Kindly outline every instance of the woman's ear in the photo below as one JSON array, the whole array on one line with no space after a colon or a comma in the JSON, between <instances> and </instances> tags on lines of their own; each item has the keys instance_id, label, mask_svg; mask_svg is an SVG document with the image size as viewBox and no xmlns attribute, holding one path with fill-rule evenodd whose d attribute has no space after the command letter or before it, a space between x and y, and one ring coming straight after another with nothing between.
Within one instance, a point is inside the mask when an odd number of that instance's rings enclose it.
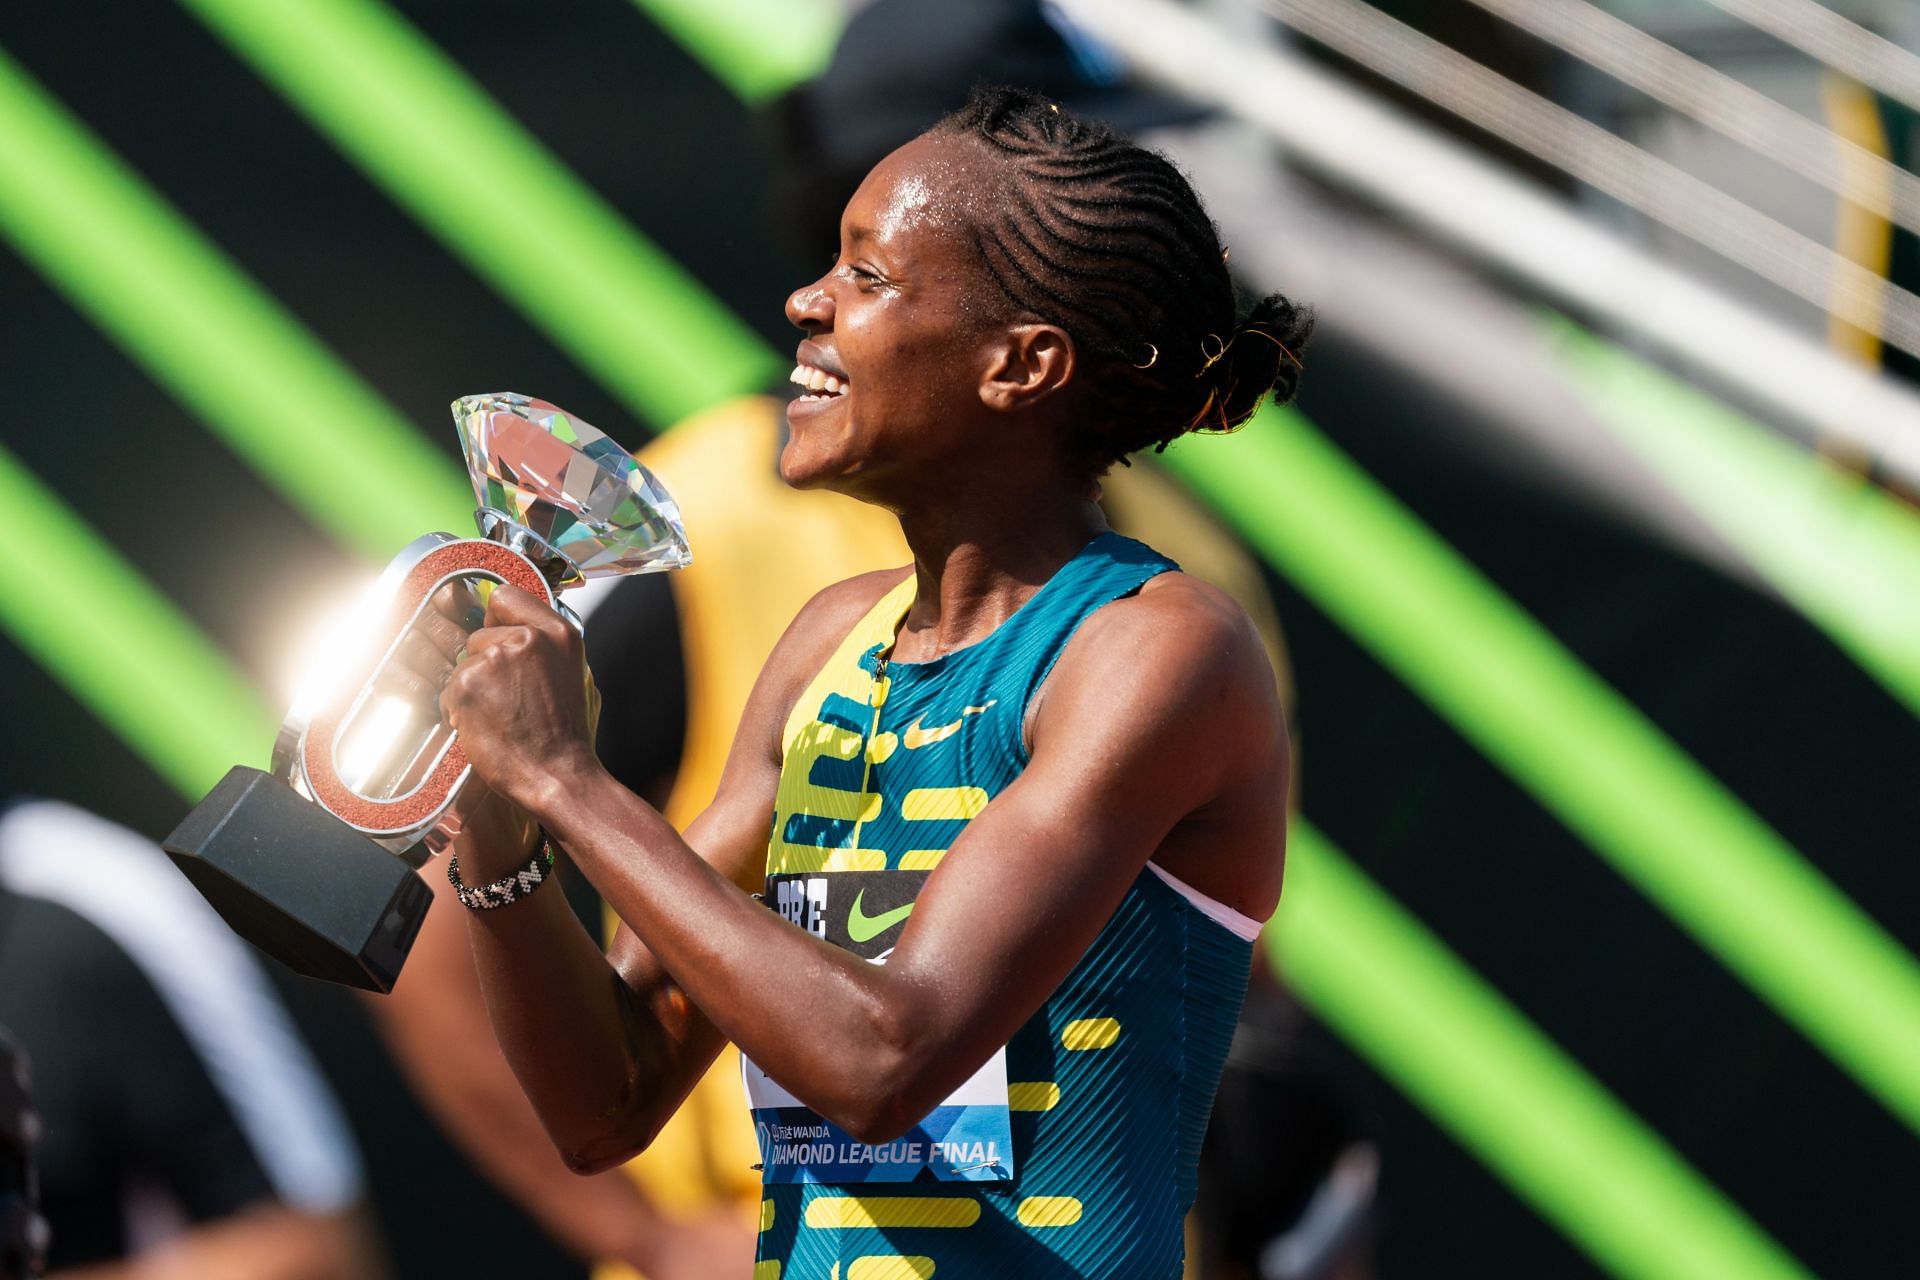
<instances>
[{"instance_id":1,"label":"woman's ear","mask_svg":"<svg viewBox=\"0 0 1920 1280\"><path fill-rule=\"evenodd\" d=\"M982 401L988 408L1005 413L1029 408L1068 385L1075 373L1076 355L1070 336L1058 326L1041 323L1012 325L997 342L979 390Z\"/></svg>"}]
</instances>

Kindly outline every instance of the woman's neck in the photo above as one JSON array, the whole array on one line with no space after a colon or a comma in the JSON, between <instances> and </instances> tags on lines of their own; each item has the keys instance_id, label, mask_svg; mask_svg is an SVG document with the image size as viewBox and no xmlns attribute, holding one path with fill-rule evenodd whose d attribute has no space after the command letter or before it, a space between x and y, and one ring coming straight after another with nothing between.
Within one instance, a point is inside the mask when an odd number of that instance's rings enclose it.
<instances>
[{"instance_id":1,"label":"woman's neck","mask_svg":"<svg viewBox=\"0 0 1920 1280\"><path fill-rule=\"evenodd\" d=\"M980 641L1026 603L1054 573L1108 526L1089 484L1063 491L1021 493L1017 485L1007 485L991 495L970 496L899 514L904 535L913 553L918 590L892 655L902 662L926 662Z\"/></svg>"}]
</instances>

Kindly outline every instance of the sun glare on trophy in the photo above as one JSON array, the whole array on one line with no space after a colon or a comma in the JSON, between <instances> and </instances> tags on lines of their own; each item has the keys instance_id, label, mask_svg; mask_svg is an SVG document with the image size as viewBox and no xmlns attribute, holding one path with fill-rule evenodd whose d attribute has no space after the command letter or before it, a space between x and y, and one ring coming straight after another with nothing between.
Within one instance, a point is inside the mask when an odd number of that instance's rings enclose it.
<instances>
[{"instance_id":1,"label":"sun glare on trophy","mask_svg":"<svg viewBox=\"0 0 1920 1280\"><path fill-rule=\"evenodd\" d=\"M619 443L548 402L506 392L461 398L452 405L477 500L476 537L430 530L403 546L376 579L317 585L289 615L274 652L298 654L279 682L292 703L275 736L268 771L235 764L167 839L168 854L238 933L300 973L371 991L390 991L433 894L412 868L448 848L483 789L468 790L470 763L438 700L484 618L493 585L509 583L582 625L556 593L591 581L682 567L691 559L678 507L672 497ZM310 874L317 857L332 861L328 877Z\"/></svg>"},{"instance_id":2,"label":"sun glare on trophy","mask_svg":"<svg viewBox=\"0 0 1920 1280\"><path fill-rule=\"evenodd\" d=\"M385 594L380 578L366 576L330 593L309 609L289 632L289 649L295 656L276 683L294 709L311 710L359 666L367 636L366 617Z\"/></svg>"},{"instance_id":3,"label":"sun glare on trophy","mask_svg":"<svg viewBox=\"0 0 1920 1280\"><path fill-rule=\"evenodd\" d=\"M384 797L411 790L403 781L406 774L413 773L412 782L417 783L419 770L413 766L423 758L425 742L409 752L403 745L421 736L419 722L424 719L437 728L434 714L403 698L390 695L378 695L350 722L335 745L335 765L341 779L349 789L363 796Z\"/></svg>"}]
</instances>

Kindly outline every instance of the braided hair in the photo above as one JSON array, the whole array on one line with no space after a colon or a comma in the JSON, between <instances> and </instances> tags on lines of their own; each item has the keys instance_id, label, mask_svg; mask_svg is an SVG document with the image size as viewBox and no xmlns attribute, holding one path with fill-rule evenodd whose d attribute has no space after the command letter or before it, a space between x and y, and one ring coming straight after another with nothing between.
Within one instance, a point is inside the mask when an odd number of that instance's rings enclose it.
<instances>
[{"instance_id":1,"label":"braided hair","mask_svg":"<svg viewBox=\"0 0 1920 1280\"><path fill-rule=\"evenodd\" d=\"M974 217L973 241L987 272L1015 308L1066 330L1087 370L1093 411L1083 417L1075 441L1097 474L1148 445L1158 450L1189 431L1231 431L1250 419L1270 392L1280 404L1293 398L1301 368L1298 354L1312 330L1312 313L1276 293L1259 299L1242 315L1217 232L1187 180L1165 157L1118 136L1109 126L1079 118L1029 90L995 87L976 89L967 104L935 125L931 134L975 137L1003 166L1008 179L991 211Z\"/></svg>"}]
</instances>

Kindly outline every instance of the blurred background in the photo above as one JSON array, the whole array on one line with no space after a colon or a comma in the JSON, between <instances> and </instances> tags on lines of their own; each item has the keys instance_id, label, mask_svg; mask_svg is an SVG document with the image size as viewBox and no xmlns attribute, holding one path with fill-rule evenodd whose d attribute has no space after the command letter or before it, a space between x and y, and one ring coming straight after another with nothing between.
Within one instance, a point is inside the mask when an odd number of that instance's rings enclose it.
<instances>
[{"instance_id":1,"label":"blurred background","mask_svg":"<svg viewBox=\"0 0 1920 1280\"><path fill-rule=\"evenodd\" d=\"M233 762L263 765L313 625L416 533L467 529L471 504L445 404L460 393L513 389L556 401L629 445L784 375L793 339L780 305L833 251L798 186L860 160L864 127L920 127L963 98L975 54L1012 79L1022 22L1042 21L1068 54L1066 101L1110 114L1180 160L1210 204L1244 282L1313 303L1321 316L1297 407L1155 459L1257 557L1286 636L1297 694L1301 809L1282 908L1265 946L1303 1010L1286 1052L1379 1157L1365 1227L1380 1276L1883 1276L1911 1273L1920 1143L1920 865L1902 796L1920 753L1920 184L1920 11L1907 0L1146 0L862 6L826 0L179 0L17 0L0 7L0 713L4 793L61 798L158 839ZM275 974L358 1136L381 1238L399 1276L586 1273L467 1165L408 1093L353 998Z\"/></svg>"}]
</instances>

